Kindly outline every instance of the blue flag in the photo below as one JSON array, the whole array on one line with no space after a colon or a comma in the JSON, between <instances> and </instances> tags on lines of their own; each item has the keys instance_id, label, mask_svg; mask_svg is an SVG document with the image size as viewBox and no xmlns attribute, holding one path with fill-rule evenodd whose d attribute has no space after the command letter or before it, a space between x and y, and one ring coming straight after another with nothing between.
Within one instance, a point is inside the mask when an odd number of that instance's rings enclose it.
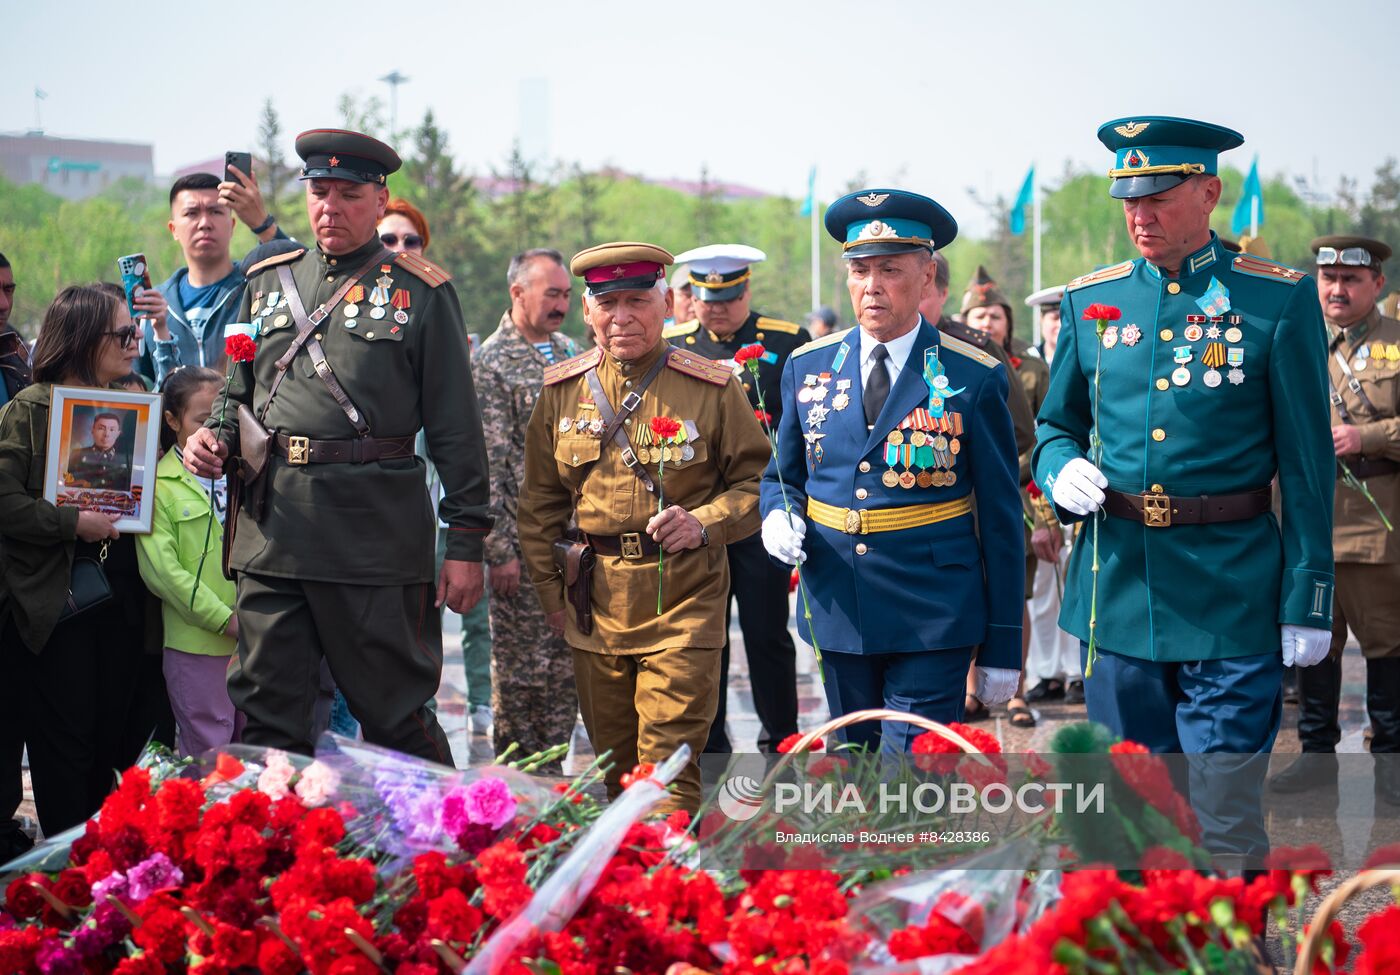
<instances>
[{"instance_id":1,"label":"blue flag","mask_svg":"<svg viewBox=\"0 0 1400 975\"><path fill-rule=\"evenodd\" d=\"M1257 200L1257 225L1262 226L1264 222L1264 211L1262 191L1258 175L1256 155L1244 182L1241 197L1232 215L1231 228L1235 236L1249 231L1251 227L1254 205Z\"/></svg>"},{"instance_id":2,"label":"blue flag","mask_svg":"<svg viewBox=\"0 0 1400 975\"><path fill-rule=\"evenodd\" d=\"M806 197L799 215L806 217L812 215L815 202L814 188L816 171L816 167L812 166L809 172L808 188Z\"/></svg>"},{"instance_id":3,"label":"blue flag","mask_svg":"<svg viewBox=\"0 0 1400 975\"><path fill-rule=\"evenodd\" d=\"M1009 216L1009 230L1014 235L1020 235L1025 231L1026 221L1026 210L1033 205L1035 174L1035 168L1033 164L1028 171Z\"/></svg>"}]
</instances>

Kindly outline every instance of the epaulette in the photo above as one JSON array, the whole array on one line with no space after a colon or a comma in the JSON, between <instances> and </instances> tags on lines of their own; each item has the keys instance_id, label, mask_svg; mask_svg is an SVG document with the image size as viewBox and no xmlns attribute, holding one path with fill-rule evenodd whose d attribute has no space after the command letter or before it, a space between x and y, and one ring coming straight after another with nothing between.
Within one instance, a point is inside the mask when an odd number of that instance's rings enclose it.
<instances>
[{"instance_id":1,"label":"epaulette","mask_svg":"<svg viewBox=\"0 0 1400 975\"><path fill-rule=\"evenodd\" d=\"M1116 265L1109 266L1076 278L1069 282L1066 286L1066 292L1090 285L1118 279L1127 276L1133 271L1134 261L1130 260Z\"/></svg>"},{"instance_id":2,"label":"epaulette","mask_svg":"<svg viewBox=\"0 0 1400 975\"><path fill-rule=\"evenodd\" d=\"M726 385L734 376L733 367L726 366L691 352L679 350L672 350L667 357L667 366L686 375L720 386Z\"/></svg>"},{"instance_id":3,"label":"epaulette","mask_svg":"<svg viewBox=\"0 0 1400 975\"><path fill-rule=\"evenodd\" d=\"M760 330L769 331L786 334L795 335L801 330L801 326L792 322L760 316L756 323L756 328Z\"/></svg>"},{"instance_id":4,"label":"epaulette","mask_svg":"<svg viewBox=\"0 0 1400 975\"><path fill-rule=\"evenodd\" d=\"M407 252L400 252L394 262L432 287L437 287L451 280L451 275L446 270L418 255Z\"/></svg>"},{"instance_id":5,"label":"epaulette","mask_svg":"<svg viewBox=\"0 0 1400 975\"><path fill-rule=\"evenodd\" d=\"M245 279L250 279L256 274L268 268L297 259L306 253L306 249L302 248L271 256L261 261L249 268L245 274Z\"/></svg>"},{"instance_id":6,"label":"epaulette","mask_svg":"<svg viewBox=\"0 0 1400 975\"><path fill-rule=\"evenodd\" d=\"M971 344L944 332L940 334L940 346L949 351L956 352L975 361L987 368L992 368L998 364L999 360L995 357Z\"/></svg>"},{"instance_id":7,"label":"epaulette","mask_svg":"<svg viewBox=\"0 0 1400 975\"><path fill-rule=\"evenodd\" d=\"M662 337L668 339L683 336L693 333L698 330L699 326L698 318L684 323L677 323L663 329Z\"/></svg>"},{"instance_id":8,"label":"epaulette","mask_svg":"<svg viewBox=\"0 0 1400 975\"><path fill-rule=\"evenodd\" d=\"M839 332L834 332L800 346L790 353L790 359L838 342L854 329L849 328Z\"/></svg>"},{"instance_id":9,"label":"epaulette","mask_svg":"<svg viewBox=\"0 0 1400 975\"><path fill-rule=\"evenodd\" d=\"M1241 254L1232 259L1232 266L1234 270L1253 276L1286 282L1292 286L1307 275L1303 272L1253 255Z\"/></svg>"},{"instance_id":10,"label":"epaulette","mask_svg":"<svg viewBox=\"0 0 1400 975\"><path fill-rule=\"evenodd\" d=\"M547 386L552 385L586 372L600 363L603 353L600 347L596 346L588 352L546 367L544 372L543 385Z\"/></svg>"}]
</instances>

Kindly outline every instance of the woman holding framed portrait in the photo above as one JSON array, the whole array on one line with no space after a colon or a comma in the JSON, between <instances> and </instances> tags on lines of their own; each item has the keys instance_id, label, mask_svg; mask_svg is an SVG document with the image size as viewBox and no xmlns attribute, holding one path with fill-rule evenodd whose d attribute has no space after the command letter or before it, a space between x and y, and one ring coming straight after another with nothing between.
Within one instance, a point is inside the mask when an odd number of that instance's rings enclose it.
<instances>
[{"instance_id":1,"label":"woman holding framed portrait","mask_svg":"<svg viewBox=\"0 0 1400 975\"><path fill-rule=\"evenodd\" d=\"M140 339L117 285L66 287L46 310L33 356L34 382L0 410L0 670L0 679L16 684L39 821L49 837L90 817L113 786L113 770L129 766L152 730L129 727L139 682L150 678L144 659L146 591L138 571L134 539L125 529L149 525L149 491L141 498L148 469L154 477L154 434L158 434L159 397L110 389L132 370Z\"/></svg>"}]
</instances>

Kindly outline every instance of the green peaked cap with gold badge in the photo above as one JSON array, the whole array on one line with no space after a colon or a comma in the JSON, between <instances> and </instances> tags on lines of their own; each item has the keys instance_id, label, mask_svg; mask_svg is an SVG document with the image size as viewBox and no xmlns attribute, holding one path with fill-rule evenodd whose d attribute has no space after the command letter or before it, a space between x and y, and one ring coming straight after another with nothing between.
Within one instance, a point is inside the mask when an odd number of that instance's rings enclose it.
<instances>
[{"instance_id":1,"label":"green peaked cap with gold badge","mask_svg":"<svg viewBox=\"0 0 1400 975\"><path fill-rule=\"evenodd\" d=\"M1100 141L1116 154L1114 168L1107 173L1113 181L1110 187L1110 196L1119 199L1132 199L1161 193L1198 174L1217 174L1218 153L1241 146L1245 140L1241 134L1223 126L1184 118L1163 116L1140 116L1112 120L1101 125L1097 134Z\"/></svg>"}]
</instances>

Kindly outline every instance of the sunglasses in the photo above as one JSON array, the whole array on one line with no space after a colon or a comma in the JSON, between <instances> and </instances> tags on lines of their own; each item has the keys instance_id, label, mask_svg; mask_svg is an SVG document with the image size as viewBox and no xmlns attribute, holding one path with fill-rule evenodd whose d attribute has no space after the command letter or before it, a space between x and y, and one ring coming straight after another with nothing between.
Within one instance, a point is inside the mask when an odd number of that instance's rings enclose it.
<instances>
[{"instance_id":1,"label":"sunglasses","mask_svg":"<svg viewBox=\"0 0 1400 975\"><path fill-rule=\"evenodd\" d=\"M414 234L408 234L403 236L403 245L407 248L414 249L423 247L423 239L420 235ZM380 235L380 239L383 244L389 247L395 247L399 242L399 235L392 233L385 233Z\"/></svg>"},{"instance_id":2,"label":"sunglasses","mask_svg":"<svg viewBox=\"0 0 1400 975\"><path fill-rule=\"evenodd\" d=\"M1346 266L1369 267L1373 265L1373 259L1371 254L1367 249L1360 247L1351 247L1340 249L1325 246L1319 248L1317 252L1317 264L1321 266L1342 264Z\"/></svg>"},{"instance_id":3,"label":"sunglasses","mask_svg":"<svg viewBox=\"0 0 1400 975\"><path fill-rule=\"evenodd\" d=\"M123 347L128 345L135 344L140 333L139 327L135 325L129 325L118 329L106 331L106 334L117 338Z\"/></svg>"}]
</instances>

